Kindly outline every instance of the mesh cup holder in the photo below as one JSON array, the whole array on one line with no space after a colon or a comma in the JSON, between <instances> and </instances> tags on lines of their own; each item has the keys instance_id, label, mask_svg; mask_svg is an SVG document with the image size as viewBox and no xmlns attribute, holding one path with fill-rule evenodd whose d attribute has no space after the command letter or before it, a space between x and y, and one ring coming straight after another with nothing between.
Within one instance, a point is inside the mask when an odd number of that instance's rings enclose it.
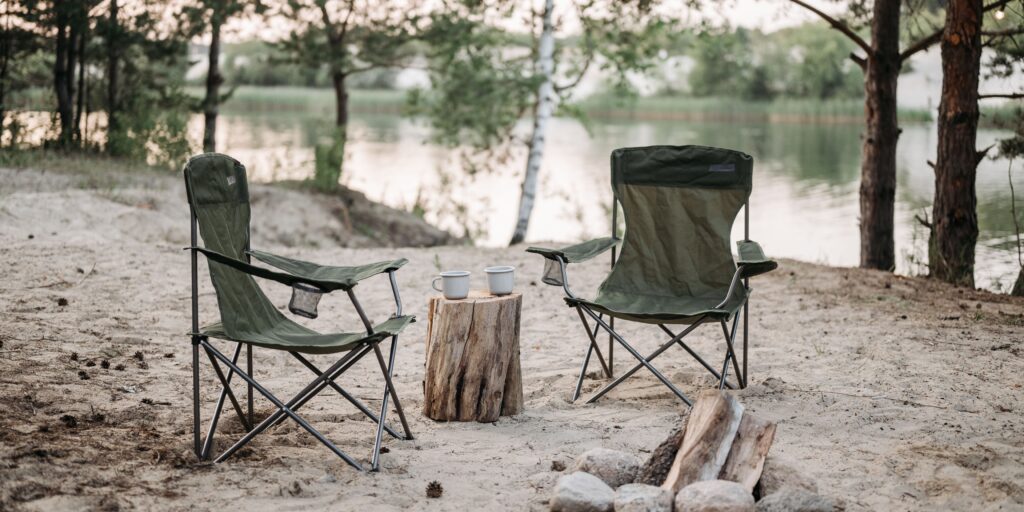
<instances>
[{"instance_id":1,"label":"mesh cup holder","mask_svg":"<svg viewBox=\"0 0 1024 512\"><path fill-rule=\"evenodd\" d=\"M307 318L314 319L318 317L317 306L324 292L320 288L304 283L295 283L292 287L292 295L288 307L292 313Z\"/></svg>"},{"instance_id":2,"label":"mesh cup holder","mask_svg":"<svg viewBox=\"0 0 1024 512\"><path fill-rule=\"evenodd\" d=\"M550 259L545 259L545 264L543 274L541 280L546 284L556 286L563 286L561 267L558 261Z\"/></svg>"}]
</instances>

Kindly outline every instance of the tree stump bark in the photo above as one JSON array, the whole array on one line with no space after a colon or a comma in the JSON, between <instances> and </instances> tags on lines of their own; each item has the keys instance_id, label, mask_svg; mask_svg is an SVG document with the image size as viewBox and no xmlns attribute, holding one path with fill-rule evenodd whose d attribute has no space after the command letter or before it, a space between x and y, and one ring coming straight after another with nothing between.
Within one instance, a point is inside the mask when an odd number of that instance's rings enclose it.
<instances>
[{"instance_id":1,"label":"tree stump bark","mask_svg":"<svg viewBox=\"0 0 1024 512\"><path fill-rule=\"evenodd\" d=\"M494 422L501 416L515 415L523 411L523 401L519 339L522 296L517 293L499 297L480 292L472 292L468 298L460 300L449 300L439 296L430 298L428 305L423 413L429 418L441 421L465 421Z\"/></svg>"}]
</instances>

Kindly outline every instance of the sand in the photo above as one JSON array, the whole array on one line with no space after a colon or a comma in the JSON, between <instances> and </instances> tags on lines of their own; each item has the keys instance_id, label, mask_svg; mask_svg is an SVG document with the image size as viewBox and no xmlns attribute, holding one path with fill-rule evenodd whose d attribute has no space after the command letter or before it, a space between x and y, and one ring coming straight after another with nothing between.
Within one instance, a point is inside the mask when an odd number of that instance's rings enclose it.
<instances>
[{"instance_id":1,"label":"sand","mask_svg":"<svg viewBox=\"0 0 1024 512\"><path fill-rule=\"evenodd\" d=\"M425 322L416 323L401 337L395 381L417 439L410 441L387 440L380 474L356 473L294 424L286 423L261 436L237 456L222 464L199 462L191 455L191 347L184 333L189 328L187 214L176 178L129 180L100 186L74 175L0 169L0 261L6 274L0 285L0 510L156 509L351 510L546 510L557 462L568 465L587 448L602 446L647 456L677 424L685 407L650 375L642 371L593 406L569 401L586 343L576 315L561 302L561 289L540 284L541 259L523 248L343 248L300 192L258 186L253 228L256 247L325 263L353 264L404 256L411 261L398 274L407 313L424 315L431 277L440 269L471 269L476 288L485 286L482 268L494 264L515 264L524 301L521 340L526 412L491 424L434 422L421 415ZM821 266L785 260L778 271L753 281L749 388L738 394L748 410L779 424L771 456L789 461L849 510L1024 510L1024 301L879 272ZM338 396L324 393L304 410L307 420L364 463L369 457L374 426ZM285 354L256 349L256 375L277 397L290 397L312 377ZM688 394L711 384L700 366L677 349L658 358L657 366ZM319 319L303 322L322 330L354 330L359 323L342 294L325 298ZM340 382L372 406L378 406L382 387L376 368L366 359ZM357 288L364 306L378 320L392 313L387 278L373 278ZM570 269L572 284L580 295L592 294L607 268L605 257ZM696 330L692 346L716 362L722 357L721 332L712 326ZM645 354L664 340L655 327L631 325L622 331ZM209 364L203 364L204 413L208 418L218 391ZM227 411L216 445L221 449L240 436L239 422ZM215 321L216 309L209 281L202 279L202 319ZM283 308L290 290L265 282L273 302ZM441 498L427 499L424 488L436 479L445 489ZM616 350L616 371L628 369L627 353ZM584 397L607 381L587 379ZM257 413L264 416L273 410L267 401L257 400ZM315 356L322 367L331 357Z\"/></svg>"}]
</instances>

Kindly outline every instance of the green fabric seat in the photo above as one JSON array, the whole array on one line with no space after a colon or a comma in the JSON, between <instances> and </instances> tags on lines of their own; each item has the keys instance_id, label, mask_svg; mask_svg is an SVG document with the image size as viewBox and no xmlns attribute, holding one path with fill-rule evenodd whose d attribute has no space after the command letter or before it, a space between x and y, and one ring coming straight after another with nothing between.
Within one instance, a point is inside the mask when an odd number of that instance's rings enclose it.
<instances>
[{"instance_id":1,"label":"green fabric seat","mask_svg":"<svg viewBox=\"0 0 1024 512\"><path fill-rule=\"evenodd\" d=\"M365 343L384 340L389 337L400 334L413 319L409 315L390 319L375 326L373 334L369 335L364 332L349 332L322 334L305 327L285 317L271 328L263 331L229 335L220 322L206 326L201 329L201 334L208 337L248 343L268 348L314 354L323 354L347 351Z\"/></svg>"},{"instance_id":2,"label":"green fabric seat","mask_svg":"<svg viewBox=\"0 0 1024 512\"><path fill-rule=\"evenodd\" d=\"M220 322L201 328L200 334L216 338L249 343L269 348L307 353L329 353L347 351L363 342L378 341L398 334L415 319L410 315L389 320L377 326L373 332L320 334L285 317L269 300L252 276L268 279L290 286L300 283L310 284L324 291L350 290L360 281L382 273L400 268L408 260L400 259L353 267L325 266L249 249L250 204L245 169L238 161L224 155L209 153L191 158L184 171L189 202L193 207L205 247L193 248L207 257L220 313ZM250 264L248 255L284 271L278 272Z\"/></svg>"},{"instance_id":3,"label":"green fabric seat","mask_svg":"<svg viewBox=\"0 0 1024 512\"><path fill-rule=\"evenodd\" d=\"M586 304L594 310L610 316L643 323L662 324L689 324L704 316L715 318L726 318L731 316L742 306L744 294L732 296L723 307L716 307L721 303L727 292L727 288L712 291L704 296L666 296L650 295L639 292L622 292L611 290L603 290L592 300L565 298L568 305Z\"/></svg>"},{"instance_id":4,"label":"green fabric seat","mask_svg":"<svg viewBox=\"0 0 1024 512\"><path fill-rule=\"evenodd\" d=\"M732 361L740 387L746 384L746 332L744 328L744 368L741 372L732 346L741 311L747 305L749 294L746 279L777 268L757 243L745 238L737 243L738 257L734 258L729 246L733 224L743 206L747 206L752 188L753 158L739 151L702 146L655 146L617 149L611 155L611 181L614 199L612 236L557 249L530 246L527 251L547 258L542 282L564 287L566 303L577 310L591 341L573 398L577 399L591 354L596 354L609 378L613 373L612 344L610 340L606 364L594 337L601 327L641 363L590 398L591 403L637 370L645 366L686 403L690 401L649 363L674 343L682 346L719 380L721 386L727 386L727 366L719 374L680 339L694 328L706 322L720 323L727 339L725 366ZM567 266L589 260L609 250L612 254L612 268L592 298L575 296L567 281ZM613 330L615 318L657 325L672 338L646 359ZM620 239L616 220L619 204L625 220L625 231ZM670 323L688 325L678 336L666 326ZM726 325L731 319L733 325L731 335ZM596 324L591 329L587 316ZM745 234L750 226L745 218Z\"/></svg>"},{"instance_id":5,"label":"green fabric seat","mask_svg":"<svg viewBox=\"0 0 1024 512\"><path fill-rule=\"evenodd\" d=\"M297 410L325 389L331 389L375 423L376 434L369 467L378 471L384 432L398 439L412 439L412 434L392 382L399 335L415 318L403 313L395 272L408 261L399 259L354 266L327 266L250 249L250 201L245 167L227 155L208 153L191 158L183 170L191 213L191 260L193 421L194 451L200 459L209 459L222 409L229 400L247 433L214 459L222 463L259 434L285 420L291 419L352 467L363 471L362 465L328 440L324 435L298 415ZM289 310L298 315L316 318L316 306L325 292L344 291L364 326L361 332L320 333L293 321L276 308L262 291L254 277L270 280L294 288ZM286 352L317 377L290 400L280 400L255 380L253 369L253 346ZM369 353L381 372L383 385L379 414L374 412L336 380ZM386 272L394 299L395 314L374 325L359 303L354 290L361 281ZM199 360L200 350L206 353L222 388L204 441L200 433L201 407ZM219 320L200 328L198 255L205 255L216 296ZM253 413L254 390L271 402L278 409L256 425ZM230 382L236 375L248 384L248 413L243 411ZM301 354L326 354L343 353L335 363L323 370ZM390 399L399 416L404 435L386 424ZM229 358L210 342L212 338L236 343L233 356ZM391 337L388 358L383 355L380 343ZM245 371L238 364L243 347L246 351ZM252 264L252 257L274 269Z\"/></svg>"}]
</instances>

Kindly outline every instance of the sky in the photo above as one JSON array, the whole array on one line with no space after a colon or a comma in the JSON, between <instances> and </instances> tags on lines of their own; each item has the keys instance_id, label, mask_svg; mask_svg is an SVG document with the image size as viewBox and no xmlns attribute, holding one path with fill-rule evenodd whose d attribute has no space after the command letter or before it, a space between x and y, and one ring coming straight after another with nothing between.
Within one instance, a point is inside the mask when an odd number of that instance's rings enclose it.
<instances>
[{"instance_id":1,"label":"sky","mask_svg":"<svg viewBox=\"0 0 1024 512\"><path fill-rule=\"evenodd\" d=\"M731 25L749 28L756 28L769 32L810 21L821 21L816 16L786 0L723 0L707 2L710 5L717 5L699 13L717 22L726 22ZM226 39L233 42L258 38L268 38L275 39L287 33L291 26L289 21L272 18L268 20L234 20L231 24ZM827 0L808 0L811 4L827 13L834 14L841 10L841 4ZM663 12L676 12L685 13L682 0L662 0L659 4ZM567 0L555 0L556 14L569 6ZM532 2L542 8L541 0L522 0L525 7ZM572 31L572 20L563 19L566 31Z\"/></svg>"}]
</instances>

